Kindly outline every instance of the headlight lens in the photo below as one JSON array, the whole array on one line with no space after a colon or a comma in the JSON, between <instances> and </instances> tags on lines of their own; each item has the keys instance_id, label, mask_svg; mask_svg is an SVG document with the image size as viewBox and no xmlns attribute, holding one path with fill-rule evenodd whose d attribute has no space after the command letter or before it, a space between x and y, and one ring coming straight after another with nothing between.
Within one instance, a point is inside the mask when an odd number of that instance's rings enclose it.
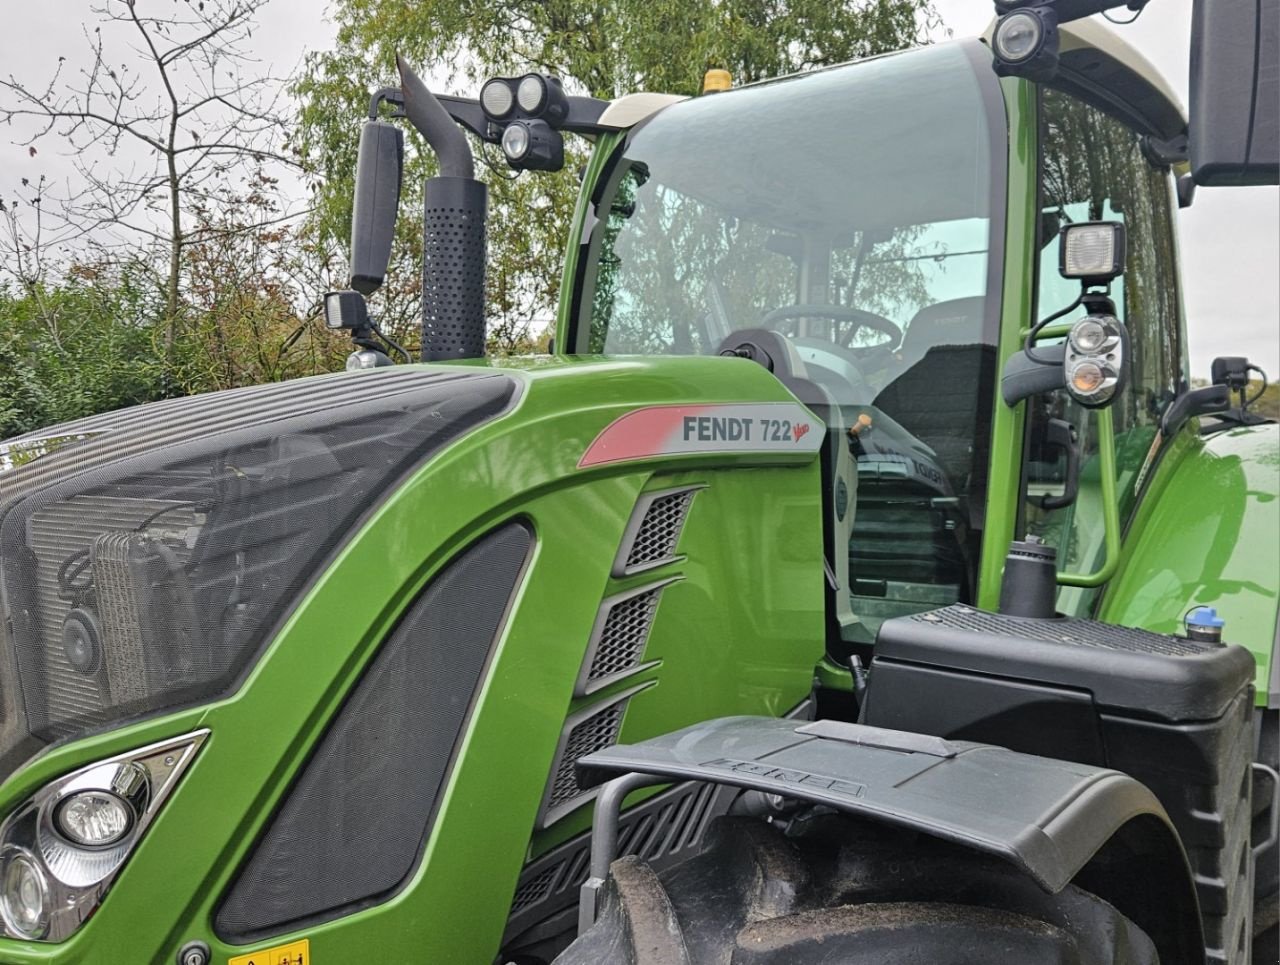
<instances>
[{"instance_id":1,"label":"headlight lens","mask_svg":"<svg viewBox=\"0 0 1280 965\"><path fill-rule=\"evenodd\" d=\"M129 804L111 791L89 790L72 794L59 805L54 815L54 823L57 830L74 843L91 848L107 847L120 841L128 834L134 824L134 815Z\"/></svg>"},{"instance_id":2,"label":"headlight lens","mask_svg":"<svg viewBox=\"0 0 1280 965\"><path fill-rule=\"evenodd\" d=\"M49 890L47 880L39 865L29 852L17 847L9 847L0 858L4 868L0 873L0 913L8 930L16 937L32 940L43 937L49 926Z\"/></svg>"},{"instance_id":3,"label":"headlight lens","mask_svg":"<svg viewBox=\"0 0 1280 965\"><path fill-rule=\"evenodd\" d=\"M521 79L517 88L516 99L522 111L532 115L537 113L543 105L546 95L546 82L539 76L535 74L530 74Z\"/></svg>"},{"instance_id":4,"label":"headlight lens","mask_svg":"<svg viewBox=\"0 0 1280 965\"><path fill-rule=\"evenodd\" d=\"M516 161L522 159L528 152L530 144L530 134L528 128L519 123L513 123L504 130L502 141L502 149L509 160Z\"/></svg>"},{"instance_id":5,"label":"headlight lens","mask_svg":"<svg viewBox=\"0 0 1280 965\"><path fill-rule=\"evenodd\" d=\"M486 82L481 90L480 99L482 109L490 118L499 119L510 113L514 100L512 90L508 82L502 79L495 78Z\"/></svg>"},{"instance_id":6,"label":"headlight lens","mask_svg":"<svg viewBox=\"0 0 1280 965\"><path fill-rule=\"evenodd\" d=\"M1088 395L1097 391L1103 384L1106 377L1101 367L1093 362L1087 361L1078 365L1071 374L1071 386L1077 392L1083 395Z\"/></svg>"},{"instance_id":7,"label":"headlight lens","mask_svg":"<svg viewBox=\"0 0 1280 965\"><path fill-rule=\"evenodd\" d=\"M1026 60L1036 52L1042 40L1043 27L1039 17L1027 12L1016 12L1008 15L1000 21L995 32L994 41L999 56L1007 62L1016 63Z\"/></svg>"},{"instance_id":8,"label":"headlight lens","mask_svg":"<svg viewBox=\"0 0 1280 965\"><path fill-rule=\"evenodd\" d=\"M1086 354L1092 354L1098 352L1106 343L1110 337L1106 327L1093 317L1086 317L1074 326L1070 332L1070 340L1077 351Z\"/></svg>"}]
</instances>

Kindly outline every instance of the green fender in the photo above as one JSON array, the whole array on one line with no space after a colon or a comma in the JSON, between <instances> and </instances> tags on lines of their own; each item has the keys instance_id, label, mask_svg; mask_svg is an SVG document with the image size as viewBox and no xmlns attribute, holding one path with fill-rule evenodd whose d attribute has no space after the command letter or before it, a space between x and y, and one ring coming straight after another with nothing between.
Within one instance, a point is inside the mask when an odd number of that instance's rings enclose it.
<instances>
[{"instance_id":1,"label":"green fender","mask_svg":"<svg viewBox=\"0 0 1280 965\"><path fill-rule=\"evenodd\" d=\"M1259 706L1280 707L1280 685L1276 660L1277 618L1280 611L1280 425L1265 424L1199 436L1191 426L1177 437L1157 468L1127 533L1118 572L1109 585L1096 616L1103 621L1165 633L1182 632L1184 614L1197 605L1214 606L1226 622L1223 638L1251 650L1257 662L1255 684Z\"/></svg>"}]
</instances>

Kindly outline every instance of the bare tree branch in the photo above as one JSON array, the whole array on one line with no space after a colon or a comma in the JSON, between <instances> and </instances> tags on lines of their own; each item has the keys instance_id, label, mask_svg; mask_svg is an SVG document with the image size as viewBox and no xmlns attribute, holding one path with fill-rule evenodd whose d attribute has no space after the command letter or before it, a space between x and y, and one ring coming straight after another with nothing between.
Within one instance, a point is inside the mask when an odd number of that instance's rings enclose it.
<instances>
[{"instance_id":1,"label":"bare tree branch","mask_svg":"<svg viewBox=\"0 0 1280 965\"><path fill-rule=\"evenodd\" d=\"M163 15L147 14L141 0L103 0L91 9L99 22L85 36L90 56L88 66L68 77L62 57L48 84L36 87L11 75L0 81L0 121L24 131L16 143L27 147L55 138L75 159L81 185L55 198L43 192L46 214L53 216L47 202L55 200L63 239L93 235L95 245L105 248L126 244L129 235L164 247L168 265L164 281L166 304L165 350L168 357L182 324L183 256L189 245L209 240L189 236L198 222L206 229L213 219L208 208L222 196L203 187L239 171L258 171L265 162L291 166L296 162L282 150L284 81L255 72L246 50L256 16L268 0L183 0ZM101 173L85 157L90 148L116 157L128 143L146 156L147 170ZM127 31L133 38L131 63L119 64L109 56L104 33ZM219 231L252 234L296 216L272 211L248 224L220 225ZM11 205L4 220L8 248L16 248L21 226ZM17 272L33 271L29 252ZM49 241L41 235L35 239L37 249Z\"/></svg>"}]
</instances>

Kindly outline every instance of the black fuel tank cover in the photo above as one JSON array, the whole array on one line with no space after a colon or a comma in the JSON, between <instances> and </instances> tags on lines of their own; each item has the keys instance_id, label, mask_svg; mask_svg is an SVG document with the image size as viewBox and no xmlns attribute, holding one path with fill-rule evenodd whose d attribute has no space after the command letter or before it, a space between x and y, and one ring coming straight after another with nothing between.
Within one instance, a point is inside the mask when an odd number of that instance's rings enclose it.
<instances>
[{"instance_id":1,"label":"black fuel tank cover","mask_svg":"<svg viewBox=\"0 0 1280 965\"><path fill-rule=\"evenodd\" d=\"M875 646L875 659L1053 685L1088 692L1097 706L1135 716L1172 723L1217 720L1240 692L1251 685L1254 674L1254 656L1240 645L1225 646L1084 619L1029 619L985 611L962 605L891 619L882 624Z\"/></svg>"}]
</instances>

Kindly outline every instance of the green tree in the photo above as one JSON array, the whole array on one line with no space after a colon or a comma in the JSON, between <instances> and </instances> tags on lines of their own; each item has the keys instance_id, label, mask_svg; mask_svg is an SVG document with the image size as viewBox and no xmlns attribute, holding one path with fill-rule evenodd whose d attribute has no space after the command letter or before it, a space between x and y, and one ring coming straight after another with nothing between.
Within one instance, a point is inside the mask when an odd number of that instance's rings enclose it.
<instances>
[{"instance_id":1,"label":"green tree","mask_svg":"<svg viewBox=\"0 0 1280 965\"><path fill-rule=\"evenodd\" d=\"M0 438L104 411L161 398L162 366L153 349L153 319L162 316L160 293L151 281L149 266L133 263L109 267L72 265L66 280L56 286L40 285L19 293L0 286Z\"/></svg>"},{"instance_id":2,"label":"green tree","mask_svg":"<svg viewBox=\"0 0 1280 965\"><path fill-rule=\"evenodd\" d=\"M421 67L436 90L474 92L485 77L539 70L560 76L570 89L608 99L641 89L695 95L706 68L726 68L738 84L837 63L922 43L938 20L929 0L716 0L702 4L673 0L615 0L603 5L583 0L466 0L411 4L396 0L337 0L331 12L339 30L334 50L311 55L294 90L303 103L294 145L314 175L316 237L339 251L346 245L359 124L366 114L369 90L396 82L394 63L397 52ZM491 216L489 275L490 337L507 349L527 343L527 320L549 317L558 285L564 239L576 194L576 172L585 155L585 144L570 144L565 169L557 174L515 177L488 151ZM411 134L397 243L387 284L374 305L385 326L412 342L418 316L421 184L435 164Z\"/></svg>"}]
</instances>

